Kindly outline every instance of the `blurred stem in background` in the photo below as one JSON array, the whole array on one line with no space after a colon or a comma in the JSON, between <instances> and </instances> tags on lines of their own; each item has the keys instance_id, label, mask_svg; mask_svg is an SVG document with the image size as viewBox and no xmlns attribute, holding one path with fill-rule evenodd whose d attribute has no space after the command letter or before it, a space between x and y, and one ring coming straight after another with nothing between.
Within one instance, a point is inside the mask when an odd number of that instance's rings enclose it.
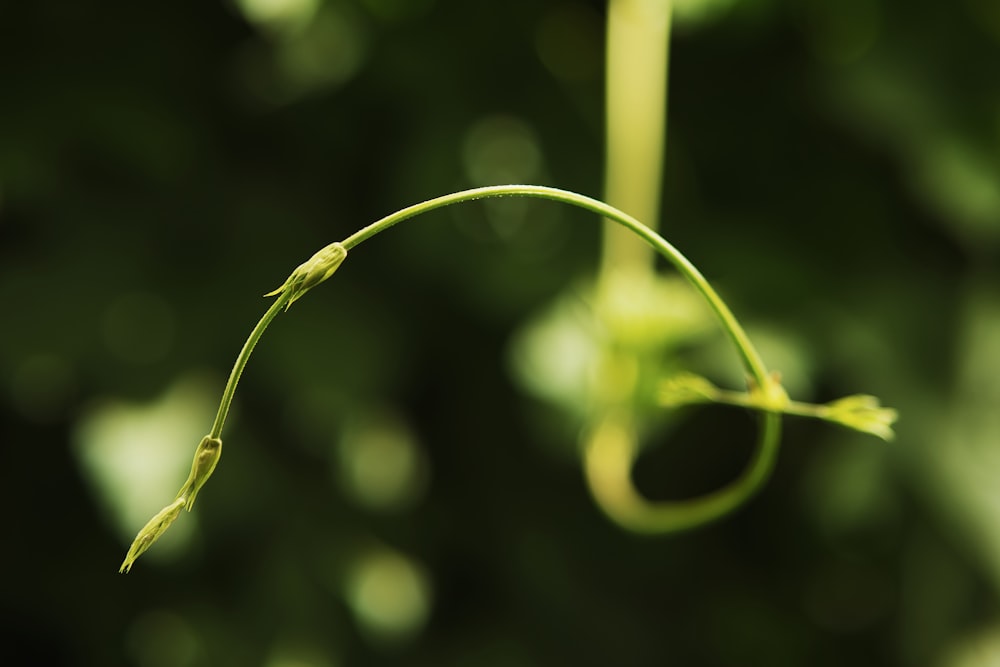
<instances>
[{"instance_id":1,"label":"blurred stem in background","mask_svg":"<svg viewBox=\"0 0 1000 667\"><path fill-rule=\"evenodd\" d=\"M621 526L641 533L668 533L689 529L722 517L746 502L768 479L776 462L780 438L780 412L822 418L890 440L896 411L882 408L873 396L852 396L822 407L790 402L777 374L769 374L749 340L734 340L738 350L754 352L742 362L749 385L747 393L721 391L699 376L681 375L668 380L682 335L677 331L701 319L701 311L693 310L684 322L650 319L649 311L677 309L670 286L677 278L656 274L650 245L621 225L607 225L595 296L596 313L607 335L598 347L591 400L582 437L583 464L591 494L603 511ZM608 14L606 67L607 151L605 181L605 201L657 229L666 137L668 62L672 7L670 0L611 0ZM640 453L644 432L656 411L648 410L650 390L658 385L662 388L659 409L700 402L728 403L762 411L758 442L742 474L720 489L689 500L652 503L638 491L631 470ZM724 328L743 333L740 327L722 317ZM710 306L716 297L713 292L705 294ZM695 325L698 338L707 331Z\"/></svg>"},{"instance_id":2,"label":"blurred stem in background","mask_svg":"<svg viewBox=\"0 0 1000 667\"><path fill-rule=\"evenodd\" d=\"M745 376L751 379L750 393L763 397L764 416L757 445L744 472L726 487L688 501L651 503L636 489L631 472L651 425L663 419L664 405L656 405L656 388L667 374L675 373L680 346L701 341L713 331L711 309L690 298L690 287L676 275L657 274L651 246L628 228L609 224L605 228L600 268L590 289L574 290L556 300L550 311L529 324L516 347L523 384L536 394L549 399L577 419L582 437L579 451L591 495L606 514L623 527L643 533L677 532L719 518L747 500L768 478L778 451L780 425L777 414L788 400L779 382L770 376L756 353L742 358ZM612 206L656 229L659 215L666 131L667 70L672 8L671 0L610 0L606 30L606 149L605 200ZM748 341L736 341L738 350L753 350ZM576 306L581 298L590 305L584 313ZM723 326L733 331L740 329L734 321ZM555 378L562 372L568 379L560 384Z\"/></svg>"},{"instance_id":3,"label":"blurred stem in background","mask_svg":"<svg viewBox=\"0 0 1000 667\"><path fill-rule=\"evenodd\" d=\"M606 126L605 201L657 230L666 134L666 111L671 0L610 0L606 36ZM652 277L653 256L649 247L634 235L617 225L606 225L601 270L601 280L612 280L615 272L624 271L636 277Z\"/></svg>"},{"instance_id":4,"label":"blurred stem in background","mask_svg":"<svg viewBox=\"0 0 1000 667\"><path fill-rule=\"evenodd\" d=\"M692 502L649 503L636 488L632 478L632 467L639 455L643 421L636 408L642 405L641 390L649 384L648 376L657 373L661 359L677 338L667 330L654 331L640 314L644 308L629 307L643 294L652 292L658 279L649 246L618 225L606 225L600 270L596 283L597 310L608 324L612 344L604 346L603 372L624 379L624 385L605 392L608 382L596 384L598 409L584 431L583 447L586 478L593 497L606 514L622 526L640 532L669 532L690 528L726 514L746 500L767 479L776 457L778 446L776 415L766 414L767 427L745 475L728 487ZM606 32L606 134L605 201L658 228L666 140L669 46L672 12L672 0L610 0Z\"/></svg>"}]
</instances>

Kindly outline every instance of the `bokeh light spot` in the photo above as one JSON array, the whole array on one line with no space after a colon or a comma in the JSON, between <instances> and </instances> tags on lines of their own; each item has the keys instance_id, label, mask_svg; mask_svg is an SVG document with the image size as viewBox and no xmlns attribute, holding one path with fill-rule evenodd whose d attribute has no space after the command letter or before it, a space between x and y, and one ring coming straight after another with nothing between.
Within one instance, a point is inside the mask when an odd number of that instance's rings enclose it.
<instances>
[{"instance_id":1,"label":"bokeh light spot","mask_svg":"<svg viewBox=\"0 0 1000 667\"><path fill-rule=\"evenodd\" d=\"M989 626L977 631L973 631L953 644L939 663L942 667L994 667L1000 664L1000 624L995 621Z\"/></svg>"},{"instance_id":2,"label":"bokeh light spot","mask_svg":"<svg viewBox=\"0 0 1000 667\"><path fill-rule=\"evenodd\" d=\"M238 7L246 19L261 28L283 32L291 32L299 30L309 24L315 14L320 0L237 0Z\"/></svg>"},{"instance_id":3,"label":"bokeh light spot","mask_svg":"<svg viewBox=\"0 0 1000 667\"><path fill-rule=\"evenodd\" d=\"M348 3L319 3L303 0L303 5L294 5L297 11L274 16L262 14L253 21L271 39L254 41L247 44L237 61L238 74L254 102L270 106L278 106L294 102L311 93L340 86L352 78L363 65L367 53L368 29L361 15Z\"/></svg>"},{"instance_id":4,"label":"bokeh light spot","mask_svg":"<svg viewBox=\"0 0 1000 667\"><path fill-rule=\"evenodd\" d=\"M950 137L933 140L920 164L915 187L959 234L974 245L996 240L1000 234L1000 174L995 157L964 141Z\"/></svg>"},{"instance_id":5,"label":"bokeh light spot","mask_svg":"<svg viewBox=\"0 0 1000 667\"><path fill-rule=\"evenodd\" d=\"M462 156L467 178L474 185L480 186L504 183L521 183L538 182L543 171L543 156L534 131L523 121L515 117L504 115L496 115L482 118L467 131L463 143ZM511 240L523 230L536 202L523 198L500 198L483 200L482 206L493 232L503 240Z\"/></svg>"},{"instance_id":6,"label":"bokeh light spot","mask_svg":"<svg viewBox=\"0 0 1000 667\"><path fill-rule=\"evenodd\" d=\"M957 360L952 402L947 408L947 418L941 437L919 460L922 476L920 488L941 512L945 513L950 526L964 541L968 549L978 558L983 575L989 580L994 590L1000 590L1000 490L997 481L1000 470L1000 412L997 408L1000 403L1000 291L992 285L971 290L960 325L961 336L955 348L962 352Z\"/></svg>"},{"instance_id":7,"label":"bokeh light spot","mask_svg":"<svg viewBox=\"0 0 1000 667\"><path fill-rule=\"evenodd\" d=\"M355 502L368 509L380 511L400 510L410 506L419 498L426 485L427 463L416 437L401 418L384 410L361 417L347 426L337 444L336 455L341 488Z\"/></svg>"},{"instance_id":8,"label":"bokeh light spot","mask_svg":"<svg viewBox=\"0 0 1000 667\"><path fill-rule=\"evenodd\" d=\"M672 7L675 18L679 26L700 26L722 17L738 2L751 2L755 0L672 0Z\"/></svg>"},{"instance_id":9,"label":"bokeh light spot","mask_svg":"<svg viewBox=\"0 0 1000 667\"><path fill-rule=\"evenodd\" d=\"M277 643L264 665L266 667L334 667L337 663L323 651L306 641L294 641L282 640Z\"/></svg>"},{"instance_id":10,"label":"bokeh light spot","mask_svg":"<svg viewBox=\"0 0 1000 667\"><path fill-rule=\"evenodd\" d=\"M465 136L463 146L463 160L468 180L476 185L533 182L540 171L542 163L542 154L534 131L520 119L505 115L496 115L481 119L470 128Z\"/></svg>"},{"instance_id":11,"label":"bokeh light spot","mask_svg":"<svg viewBox=\"0 0 1000 667\"><path fill-rule=\"evenodd\" d=\"M422 568L405 555L389 550L379 550L364 555L353 567L348 577L346 588L346 598L362 630L373 642L384 645L392 645L410 639L423 628L430 610L431 602L431 585Z\"/></svg>"},{"instance_id":12,"label":"bokeh light spot","mask_svg":"<svg viewBox=\"0 0 1000 667\"><path fill-rule=\"evenodd\" d=\"M146 405L112 401L93 406L76 423L73 435L74 451L85 478L100 501L109 519L116 527L125 545L131 542L137 530L172 499L187 476L194 450L211 422L218 395L215 385L199 377L189 376L176 382L160 398ZM155 559L172 553L189 539L195 516L186 516L171 528L149 553Z\"/></svg>"},{"instance_id":13,"label":"bokeh light spot","mask_svg":"<svg viewBox=\"0 0 1000 667\"><path fill-rule=\"evenodd\" d=\"M583 417L589 408L591 370L601 353L600 342L592 324L592 316L585 303L578 298L565 298L555 303L546 311L533 318L529 324L517 334L510 348L510 361L512 373L530 392L562 407L575 416Z\"/></svg>"},{"instance_id":14,"label":"bokeh light spot","mask_svg":"<svg viewBox=\"0 0 1000 667\"><path fill-rule=\"evenodd\" d=\"M302 33L284 43L278 53L278 64L293 93L299 93L324 87L340 85L352 77L363 63L366 49L366 32L356 18L347 12L325 7Z\"/></svg>"}]
</instances>

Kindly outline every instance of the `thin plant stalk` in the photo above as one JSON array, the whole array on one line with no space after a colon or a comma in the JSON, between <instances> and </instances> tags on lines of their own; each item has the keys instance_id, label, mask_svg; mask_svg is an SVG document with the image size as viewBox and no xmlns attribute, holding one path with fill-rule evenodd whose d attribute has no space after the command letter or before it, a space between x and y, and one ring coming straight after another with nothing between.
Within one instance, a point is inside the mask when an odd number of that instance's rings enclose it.
<instances>
[{"instance_id":1,"label":"thin plant stalk","mask_svg":"<svg viewBox=\"0 0 1000 667\"><path fill-rule=\"evenodd\" d=\"M608 7L606 38L606 93L605 97L606 139L604 201L644 221L653 230L659 228L661 187L667 128L667 104L672 0L610 0ZM619 272L627 272L632 281L653 277L653 266L650 248L619 226L611 225L605 228L599 279L609 279Z\"/></svg>"},{"instance_id":2,"label":"thin plant stalk","mask_svg":"<svg viewBox=\"0 0 1000 667\"><path fill-rule=\"evenodd\" d=\"M225 387L218 411L211 430L209 436L215 438L221 438L222 431L229 412L238 382L254 348L271 322L285 307L291 296L291 292L284 292L278 296L255 326L248 337L235 362Z\"/></svg>"},{"instance_id":3,"label":"thin plant stalk","mask_svg":"<svg viewBox=\"0 0 1000 667\"><path fill-rule=\"evenodd\" d=\"M531 185L499 185L470 189L448 194L404 208L380 219L349 236L340 243L345 251L349 251L376 235L408 219L451 205L485 198L522 197L544 199L569 205L589 211L617 223L637 235L674 266L705 300L734 346L749 377L760 387L766 387L770 382L764 362L744 330L728 307L700 271L678 250L653 230L629 215L601 201L576 193L551 187ZM281 311L286 308L290 300L302 295L286 291L280 293L251 332L234 365L224 390L222 399L210 436L220 437L240 378L254 348L268 326Z\"/></svg>"},{"instance_id":4,"label":"thin plant stalk","mask_svg":"<svg viewBox=\"0 0 1000 667\"><path fill-rule=\"evenodd\" d=\"M645 241L676 268L706 301L737 351L752 385L763 389L761 407L764 412L757 449L742 477L718 492L686 502L654 506L645 502L630 483L628 469L634 459L635 435L628 417L618 423L601 414L594 432L601 436L587 448L585 465L590 483L605 512L627 525L638 522L638 529L678 530L711 520L741 504L762 484L773 467L779 442L780 424L777 411L768 404L768 387L773 386L762 360L733 314L699 271L679 251L650 228L615 207L580 194L549 187L529 185L501 185L471 189L439 197L402 209L375 222L338 243L328 245L294 270L282 286L267 295L277 297L252 330L230 373L211 432L204 437L195 454L190 475L174 500L139 531L119 570L127 573L134 563L178 518L181 508L191 511L197 494L214 471L222 452L222 434L240 378L255 347L272 321L312 288L329 278L338 268L349 251L365 241L403 221L446 206L479 199L505 197L527 197L549 200L583 209L621 225ZM602 463L598 479L594 480L595 462Z\"/></svg>"}]
</instances>

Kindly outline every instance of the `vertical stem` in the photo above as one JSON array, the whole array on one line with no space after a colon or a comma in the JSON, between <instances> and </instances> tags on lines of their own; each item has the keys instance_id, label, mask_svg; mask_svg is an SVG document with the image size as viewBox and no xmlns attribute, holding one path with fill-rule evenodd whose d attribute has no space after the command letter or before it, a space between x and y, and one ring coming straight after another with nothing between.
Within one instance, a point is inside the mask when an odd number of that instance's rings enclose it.
<instances>
[{"instance_id":1,"label":"vertical stem","mask_svg":"<svg viewBox=\"0 0 1000 667\"><path fill-rule=\"evenodd\" d=\"M606 59L606 144L605 201L656 229L659 214L666 131L666 110L671 0L611 0L608 13ZM639 275L652 274L652 257L649 247L620 226L607 226L604 239L604 251L601 270L603 275L624 269Z\"/></svg>"}]
</instances>

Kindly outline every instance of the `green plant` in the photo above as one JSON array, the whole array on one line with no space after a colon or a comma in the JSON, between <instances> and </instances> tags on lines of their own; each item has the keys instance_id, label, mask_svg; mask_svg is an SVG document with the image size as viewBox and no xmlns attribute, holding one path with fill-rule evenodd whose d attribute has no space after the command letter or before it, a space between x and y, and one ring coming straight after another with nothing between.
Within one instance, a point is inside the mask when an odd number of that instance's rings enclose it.
<instances>
[{"instance_id":1,"label":"green plant","mask_svg":"<svg viewBox=\"0 0 1000 667\"><path fill-rule=\"evenodd\" d=\"M610 516L624 524L647 532L671 532L690 528L718 518L747 501L766 480L773 467L780 440L780 414L785 413L815 417L890 439L896 411L881 407L873 396L852 396L821 406L790 401L777 374L769 372L738 320L695 266L659 234L629 215L601 201L559 189L528 185L500 185L455 192L405 208L377 221L340 242L329 244L295 269L280 287L267 295L276 297L250 334L231 371L212 429L198 445L188 478L173 501L151 519L137 534L119 570L125 573L180 515L181 509L191 510L197 494L216 468L222 452L222 432L240 378L255 346L276 316L334 273L354 247L400 222L449 205L485 198L526 197L545 199L581 208L621 225L671 263L705 301L737 353L749 382L747 392L723 391L697 375L683 374L663 378L653 396L634 394L597 399L585 438L586 471L596 499ZM634 405L654 404L666 409L707 401L748 407L762 413L755 453L741 477L719 491L689 501L653 506L641 499L627 480L636 442Z\"/></svg>"}]
</instances>

